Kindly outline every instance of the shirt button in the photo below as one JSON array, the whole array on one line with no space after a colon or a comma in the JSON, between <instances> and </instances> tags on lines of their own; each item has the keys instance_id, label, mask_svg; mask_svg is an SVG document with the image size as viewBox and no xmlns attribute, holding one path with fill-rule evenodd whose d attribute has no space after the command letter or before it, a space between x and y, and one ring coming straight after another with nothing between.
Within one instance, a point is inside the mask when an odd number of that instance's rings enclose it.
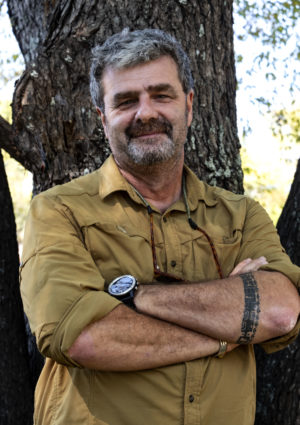
<instances>
[{"instance_id":1,"label":"shirt button","mask_svg":"<svg viewBox=\"0 0 300 425\"><path fill-rule=\"evenodd\" d=\"M172 267L175 267L176 265L176 261L174 260L172 260L170 264L171 264Z\"/></svg>"},{"instance_id":2,"label":"shirt button","mask_svg":"<svg viewBox=\"0 0 300 425\"><path fill-rule=\"evenodd\" d=\"M194 397L191 393L191 395L189 395L189 401L191 404L194 400Z\"/></svg>"},{"instance_id":3,"label":"shirt button","mask_svg":"<svg viewBox=\"0 0 300 425\"><path fill-rule=\"evenodd\" d=\"M164 215L163 220L166 224L167 220L167 219Z\"/></svg>"}]
</instances>

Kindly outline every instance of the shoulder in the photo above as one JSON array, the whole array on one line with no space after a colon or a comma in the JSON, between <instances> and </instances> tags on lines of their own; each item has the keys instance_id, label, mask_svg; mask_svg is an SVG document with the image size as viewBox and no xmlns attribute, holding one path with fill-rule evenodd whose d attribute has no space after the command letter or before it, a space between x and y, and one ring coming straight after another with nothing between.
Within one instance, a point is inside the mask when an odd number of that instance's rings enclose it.
<instances>
[{"instance_id":1,"label":"shoulder","mask_svg":"<svg viewBox=\"0 0 300 425\"><path fill-rule=\"evenodd\" d=\"M61 196L73 196L88 195L93 196L98 193L99 189L99 170L98 170L86 175L78 177L70 181L70 182L55 186L45 191L37 196L44 196L49 198L53 198Z\"/></svg>"},{"instance_id":2,"label":"shoulder","mask_svg":"<svg viewBox=\"0 0 300 425\"><path fill-rule=\"evenodd\" d=\"M216 186L211 186L205 182L201 182L201 183L203 187L204 193L207 198L213 199L217 201L230 202L238 203L242 202L246 202L251 199L249 198L243 194L237 194L223 188Z\"/></svg>"},{"instance_id":3,"label":"shoulder","mask_svg":"<svg viewBox=\"0 0 300 425\"><path fill-rule=\"evenodd\" d=\"M228 190L218 187L214 187L207 184L203 183L205 195L206 199L214 199L216 209L223 215L235 216L242 225L244 225L246 221L254 217L257 220L262 221L266 223L271 221L263 207L258 202L246 195L242 194L236 194Z\"/></svg>"},{"instance_id":4,"label":"shoulder","mask_svg":"<svg viewBox=\"0 0 300 425\"><path fill-rule=\"evenodd\" d=\"M208 206L215 206L219 205L226 204L238 207L243 205L246 206L256 202L247 196L243 194L237 194L223 188L216 186L212 186L197 177L189 168L185 166L186 174L186 178L187 190L190 195L192 202L199 201L203 201Z\"/></svg>"},{"instance_id":5,"label":"shoulder","mask_svg":"<svg viewBox=\"0 0 300 425\"><path fill-rule=\"evenodd\" d=\"M55 186L39 194L34 197L32 203L47 201L51 203L64 203L64 201L73 199L75 201L81 198L90 198L96 196L99 192L99 169L91 173L74 179L67 183Z\"/></svg>"},{"instance_id":6,"label":"shoulder","mask_svg":"<svg viewBox=\"0 0 300 425\"><path fill-rule=\"evenodd\" d=\"M69 182L61 185L57 185L35 196L31 202L28 219L37 222L43 221L50 223L54 223L63 217L70 222L83 223L95 209L99 199L99 169L87 175L76 178Z\"/></svg>"}]
</instances>

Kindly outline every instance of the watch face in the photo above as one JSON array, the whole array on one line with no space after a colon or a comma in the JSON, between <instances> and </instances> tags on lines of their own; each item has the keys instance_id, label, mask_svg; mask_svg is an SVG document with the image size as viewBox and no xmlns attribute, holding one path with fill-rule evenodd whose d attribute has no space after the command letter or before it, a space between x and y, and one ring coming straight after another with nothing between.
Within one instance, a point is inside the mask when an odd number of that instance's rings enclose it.
<instances>
[{"instance_id":1,"label":"watch face","mask_svg":"<svg viewBox=\"0 0 300 425\"><path fill-rule=\"evenodd\" d=\"M121 296L127 294L134 287L136 283L136 279L132 276L128 275L125 275L117 278L109 284L108 291L111 295L116 296Z\"/></svg>"}]
</instances>

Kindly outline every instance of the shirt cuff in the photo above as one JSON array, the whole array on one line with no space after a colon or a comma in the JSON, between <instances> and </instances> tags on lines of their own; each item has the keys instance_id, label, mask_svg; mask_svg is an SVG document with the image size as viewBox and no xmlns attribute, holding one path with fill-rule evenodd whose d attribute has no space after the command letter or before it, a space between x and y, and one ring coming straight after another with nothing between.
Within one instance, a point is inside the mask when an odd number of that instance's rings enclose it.
<instances>
[{"instance_id":1,"label":"shirt cuff","mask_svg":"<svg viewBox=\"0 0 300 425\"><path fill-rule=\"evenodd\" d=\"M49 356L59 363L71 366L81 367L79 364L70 358L68 351L77 338L86 326L101 319L122 302L102 291L89 291L77 299L70 307L56 327L53 333L49 349ZM44 349L41 346L41 351Z\"/></svg>"}]
</instances>

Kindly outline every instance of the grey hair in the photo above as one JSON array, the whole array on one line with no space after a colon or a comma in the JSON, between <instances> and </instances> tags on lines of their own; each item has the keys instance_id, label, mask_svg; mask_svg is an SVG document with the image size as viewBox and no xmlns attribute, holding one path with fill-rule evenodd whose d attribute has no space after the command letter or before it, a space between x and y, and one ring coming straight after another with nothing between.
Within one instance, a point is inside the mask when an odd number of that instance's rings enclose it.
<instances>
[{"instance_id":1,"label":"grey hair","mask_svg":"<svg viewBox=\"0 0 300 425\"><path fill-rule=\"evenodd\" d=\"M104 111L103 89L102 78L105 69L111 67L117 69L128 68L160 58L161 56L168 55L174 60L177 65L179 78L183 87L183 91L187 94L193 87L193 79L191 71L189 58L178 41L170 35L158 29L152 29L136 30L131 32L127 28L122 31L108 38L102 45L98 45L92 49L90 80L90 91L94 105Z\"/></svg>"}]
</instances>

